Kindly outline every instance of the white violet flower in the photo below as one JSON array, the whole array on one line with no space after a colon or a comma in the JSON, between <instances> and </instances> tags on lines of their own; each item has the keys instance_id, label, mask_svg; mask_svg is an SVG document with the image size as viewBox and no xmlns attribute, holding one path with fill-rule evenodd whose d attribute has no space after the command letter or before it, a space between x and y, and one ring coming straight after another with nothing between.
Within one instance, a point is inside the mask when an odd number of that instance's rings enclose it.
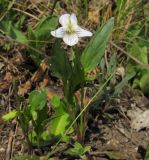
<instances>
[{"instance_id":1,"label":"white violet flower","mask_svg":"<svg viewBox=\"0 0 149 160\"><path fill-rule=\"evenodd\" d=\"M78 25L76 15L74 14L62 14L64 15L60 16L59 21L59 23L63 26L59 28L54 31L51 31L52 36L59 38L62 38L65 43L70 46L72 46L78 43L80 37L85 37L92 36L92 33L91 32L86 30L82 28Z\"/></svg>"}]
</instances>

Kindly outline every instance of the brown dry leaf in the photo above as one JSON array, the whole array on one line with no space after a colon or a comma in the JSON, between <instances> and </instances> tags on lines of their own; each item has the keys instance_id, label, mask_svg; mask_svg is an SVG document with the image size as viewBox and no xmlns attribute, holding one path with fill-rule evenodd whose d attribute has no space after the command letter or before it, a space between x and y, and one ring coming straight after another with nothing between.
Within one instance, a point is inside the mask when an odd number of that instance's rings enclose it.
<instances>
[{"instance_id":1,"label":"brown dry leaf","mask_svg":"<svg viewBox=\"0 0 149 160\"><path fill-rule=\"evenodd\" d=\"M0 83L0 90L3 91L1 90L5 90L9 89L10 86L13 80L13 76L12 76L11 72L7 72L4 77Z\"/></svg>"},{"instance_id":2,"label":"brown dry leaf","mask_svg":"<svg viewBox=\"0 0 149 160\"><path fill-rule=\"evenodd\" d=\"M56 89L52 88L54 87L49 87L45 89L47 90L46 91L49 102L50 101L54 95L58 95L61 99L63 97L63 93L61 89L60 88Z\"/></svg>"},{"instance_id":3,"label":"brown dry leaf","mask_svg":"<svg viewBox=\"0 0 149 160\"><path fill-rule=\"evenodd\" d=\"M24 96L27 92L28 94L29 89L30 91L31 85L31 81L28 80L25 84L20 85L18 88L18 95L20 96Z\"/></svg>"},{"instance_id":4,"label":"brown dry leaf","mask_svg":"<svg viewBox=\"0 0 149 160\"><path fill-rule=\"evenodd\" d=\"M0 91L9 89L9 85L11 84L1 81L3 82L0 82Z\"/></svg>"},{"instance_id":5,"label":"brown dry leaf","mask_svg":"<svg viewBox=\"0 0 149 160\"><path fill-rule=\"evenodd\" d=\"M50 80L49 79L48 75L46 75L43 79L43 80L44 81L40 82L39 86L40 84L40 88L44 88L48 85Z\"/></svg>"},{"instance_id":6,"label":"brown dry leaf","mask_svg":"<svg viewBox=\"0 0 149 160\"><path fill-rule=\"evenodd\" d=\"M8 72L5 74L4 81L11 82L12 82L13 78L13 77L11 73L12 72Z\"/></svg>"},{"instance_id":7,"label":"brown dry leaf","mask_svg":"<svg viewBox=\"0 0 149 160\"><path fill-rule=\"evenodd\" d=\"M77 97L79 105L81 102L80 98L81 100L81 95L80 91L77 91L75 94L76 98ZM83 103L85 107L89 102L90 98L86 96L83 100Z\"/></svg>"},{"instance_id":8,"label":"brown dry leaf","mask_svg":"<svg viewBox=\"0 0 149 160\"><path fill-rule=\"evenodd\" d=\"M40 65L38 69L33 75L31 79L32 82L36 82L41 80L41 77L42 79L45 72L49 67L49 66L46 60L43 60Z\"/></svg>"},{"instance_id":9,"label":"brown dry leaf","mask_svg":"<svg viewBox=\"0 0 149 160\"><path fill-rule=\"evenodd\" d=\"M12 64L19 65L23 63L24 61L23 57L20 52L17 52L13 58L11 60Z\"/></svg>"},{"instance_id":10,"label":"brown dry leaf","mask_svg":"<svg viewBox=\"0 0 149 160\"><path fill-rule=\"evenodd\" d=\"M129 110L127 114L131 119L131 128L137 131L139 131L144 128L149 128L149 110L143 111L139 109L135 110Z\"/></svg>"}]
</instances>

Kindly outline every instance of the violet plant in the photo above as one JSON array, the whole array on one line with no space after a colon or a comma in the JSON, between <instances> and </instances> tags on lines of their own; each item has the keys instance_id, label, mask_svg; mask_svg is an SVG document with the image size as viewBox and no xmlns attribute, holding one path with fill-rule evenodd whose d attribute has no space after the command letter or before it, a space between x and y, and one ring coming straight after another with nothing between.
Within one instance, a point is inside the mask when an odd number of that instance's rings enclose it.
<instances>
[{"instance_id":1,"label":"violet plant","mask_svg":"<svg viewBox=\"0 0 149 160\"><path fill-rule=\"evenodd\" d=\"M51 32L52 35L57 38L62 38L66 45L71 46L70 52L72 52L67 54L65 50L61 46L60 41L56 40L53 46L53 55L50 62L51 68L53 75L62 80L63 86L64 98L60 99L58 96L54 96L52 100L53 105L55 110L55 118L52 119L51 124L51 131L54 136L63 136L67 129L70 124L73 123L79 113L83 110L85 106L84 101L85 95L85 91L84 89L89 81L92 81L93 79L88 77L88 73L97 66L100 62L105 51L109 37L112 31L114 24L114 20L112 17L103 27L99 28L91 40L81 54L79 52L77 47L71 47L78 43L81 37L91 37L92 33L82 28L78 24L77 19L75 14L65 14L59 17L59 23L63 26ZM72 129L75 133L79 142L82 143L84 142L84 138L87 122L87 112L83 112L78 119L74 124ZM68 54L74 58L69 59Z\"/></svg>"}]
</instances>

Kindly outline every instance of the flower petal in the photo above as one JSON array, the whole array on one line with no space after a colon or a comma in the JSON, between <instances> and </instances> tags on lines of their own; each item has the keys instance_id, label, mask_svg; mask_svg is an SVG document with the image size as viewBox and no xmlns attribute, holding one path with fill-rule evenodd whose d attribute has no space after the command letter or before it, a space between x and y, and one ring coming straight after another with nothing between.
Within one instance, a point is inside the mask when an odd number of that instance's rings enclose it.
<instances>
[{"instance_id":1,"label":"flower petal","mask_svg":"<svg viewBox=\"0 0 149 160\"><path fill-rule=\"evenodd\" d=\"M69 22L70 16L70 14L63 14L61 17L60 15L59 22L62 26L66 26Z\"/></svg>"},{"instance_id":2,"label":"flower petal","mask_svg":"<svg viewBox=\"0 0 149 160\"><path fill-rule=\"evenodd\" d=\"M79 41L77 34L73 33L74 34L65 34L63 38L63 40L67 45L72 46L78 43L78 39Z\"/></svg>"},{"instance_id":3,"label":"flower petal","mask_svg":"<svg viewBox=\"0 0 149 160\"><path fill-rule=\"evenodd\" d=\"M51 31L51 35L57 38L63 38L63 37L65 33L64 29L62 28L64 27L61 27L55 30L56 31Z\"/></svg>"},{"instance_id":4,"label":"flower petal","mask_svg":"<svg viewBox=\"0 0 149 160\"><path fill-rule=\"evenodd\" d=\"M78 36L79 37L89 37L93 35L90 31L88 31L80 27L78 27L76 31L76 33Z\"/></svg>"},{"instance_id":5,"label":"flower petal","mask_svg":"<svg viewBox=\"0 0 149 160\"><path fill-rule=\"evenodd\" d=\"M73 12L70 16L71 22L73 25L77 25L77 19L75 14Z\"/></svg>"}]
</instances>

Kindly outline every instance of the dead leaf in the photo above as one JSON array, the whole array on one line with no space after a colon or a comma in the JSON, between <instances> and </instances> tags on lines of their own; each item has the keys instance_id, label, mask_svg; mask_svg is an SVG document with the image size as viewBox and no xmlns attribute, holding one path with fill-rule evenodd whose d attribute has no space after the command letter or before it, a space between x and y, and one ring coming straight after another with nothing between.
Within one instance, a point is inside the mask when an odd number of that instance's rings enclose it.
<instances>
[{"instance_id":1,"label":"dead leaf","mask_svg":"<svg viewBox=\"0 0 149 160\"><path fill-rule=\"evenodd\" d=\"M131 128L137 131L139 131L144 128L149 128L149 110L144 111L140 110L136 111L131 110L133 111L128 111L127 115L128 113L128 115L131 119Z\"/></svg>"},{"instance_id":2,"label":"dead leaf","mask_svg":"<svg viewBox=\"0 0 149 160\"><path fill-rule=\"evenodd\" d=\"M18 95L20 96L24 96L27 92L28 94L29 89L30 91L31 85L31 81L28 80L25 84L20 85L18 88Z\"/></svg>"},{"instance_id":3,"label":"dead leaf","mask_svg":"<svg viewBox=\"0 0 149 160\"><path fill-rule=\"evenodd\" d=\"M4 81L11 82L12 82L13 78L13 77L11 73L12 72L8 72L5 74Z\"/></svg>"},{"instance_id":4,"label":"dead leaf","mask_svg":"<svg viewBox=\"0 0 149 160\"><path fill-rule=\"evenodd\" d=\"M76 98L78 99L78 102L81 106L81 94L79 90L75 93ZM83 103L85 107L89 102L90 98L86 96L85 98L84 96Z\"/></svg>"},{"instance_id":5,"label":"dead leaf","mask_svg":"<svg viewBox=\"0 0 149 160\"><path fill-rule=\"evenodd\" d=\"M17 52L16 53L12 59L11 60L12 64L19 65L23 63L24 61L23 57L19 51Z\"/></svg>"},{"instance_id":6,"label":"dead leaf","mask_svg":"<svg viewBox=\"0 0 149 160\"><path fill-rule=\"evenodd\" d=\"M46 60L43 60L40 65L38 69L33 75L31 79L32 82L36 82L41 80L42 79L45 72L49 67L49 66Z\"/></svg>"},{"instance_id":7,"label":"dead leaf","mask_svg":"<svg viewBox=\"0 0 149 160\"><path fill-rule=\"evenodd\" d=\"M7 72L4 77L0 82L0 88L1 92L3 90L8 90L11 84L12 84L13 78L13 74L12 76L11 72Z\"/></svg>"},{"instance_id":8,"label":"dead leaf","mask_svg":"<svg viewBox=\"0 0 149 160\"><path fill-rule=\"evenodd\" d=\"M107 156L111 159L116 160L122 160L126 159L126 155L125 157L124 153L113 151L107 151L105 152L106 156Z\"/></svg>"},{"instance_id":9,"label":"dead leaf","mask_svg":"<svg viewBox=\"0 0 149 160\"><path fill-rule=\"evenodd\" d=\"M48 75L46 75L43 79L43 80L44 81L40 82L39 86L40 84L40 88L44 88L48 85L50 80L49 79Z\"/></svg>"},{"instance_id":10,"label":"dead leaf","mask_svg":"<svg viewBox=\"0 0 149 160\"><path fill-rule=\"evenodd\" d=\"M54 89L53 87L50 87L46 88L46 91L49 102L50 101L54 95L58 95L61 99L63 97L63 93L61 89L61 88Z\"/></svg>"}]
</instances>

